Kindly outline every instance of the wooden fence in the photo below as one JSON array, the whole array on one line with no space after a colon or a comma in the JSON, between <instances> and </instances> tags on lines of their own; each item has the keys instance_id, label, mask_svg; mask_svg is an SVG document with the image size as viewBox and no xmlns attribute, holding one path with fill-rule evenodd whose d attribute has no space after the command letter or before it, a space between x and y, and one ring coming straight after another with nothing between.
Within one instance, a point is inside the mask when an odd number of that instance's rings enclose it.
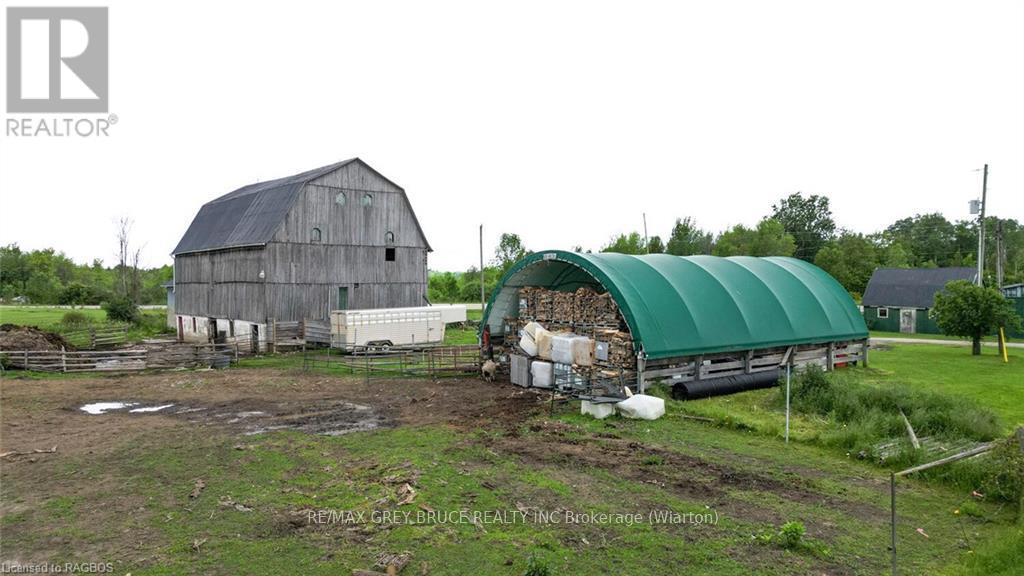
<instances>
[{"instance_id":1,"label":"wooden fence","mask_svg":"<svg viewBox=\"0 0 1024 576\"><path fill-rule=\"evenodd\" d=\"M359 374L368 377L428 377L433 378L479 374L481 362L479 346L439 346L410 349L393 348L387 351L367 348L341 353L330 348L322 349L307 349L304 355L303 369L319 368L337 369L347 374Z\"/></svg>"},{"instance_id":2,"label":"wooden fence","mask_svg":"<svg viewBox=\"0 0 1024 576\"><path fill-rule=\"evenodd\" d=\"M127 340L128 326L117 324L104 324L97 326L87 326L61 333L63 337L70 343L79 348L95 350L123 345Z\"/></svg>"},{"instance_id":3,"label":"wooden fence","mask_svg":"<svg viewBox=\"0 0 1024 576\"><path fill-rule=\"evenodd\" d=\"M82 351L0 351L0 358L4 359L5 366L26 370L69 373L76 372L111 372L156 369L210 367L224 367L238 360L239 352L237 345L209 344L202 345L186 344L173 344L168 346L99 351L94 350Z\"/></svg>"}]
</instances>

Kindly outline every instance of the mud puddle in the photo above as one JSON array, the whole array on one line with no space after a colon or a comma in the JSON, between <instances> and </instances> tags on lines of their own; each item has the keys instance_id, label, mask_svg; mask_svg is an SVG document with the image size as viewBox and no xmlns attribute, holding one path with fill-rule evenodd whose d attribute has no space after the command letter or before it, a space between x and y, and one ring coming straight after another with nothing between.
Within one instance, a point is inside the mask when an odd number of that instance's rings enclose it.
<instances>
[{"instance_id":1,"label":"mud puddle","mask_svg":"<svg viewBox=\"0 0 1024 576\"><path fill-rule=\"evenodd\" d=\"M125 413L140 417L159 415L181 418L196 425L222 425L237 429L242 435L255 435L276 430L295 430L313 434L336 436L353 432L373 430L387 425L389 421L371 407L347 401L333 400L320 403L273 402L261 400L241 400L232 402L210 405L149 404L133 401L115 401L91 403L78 407L80 411L96 416Z\"/></svg>"}]
</instances>

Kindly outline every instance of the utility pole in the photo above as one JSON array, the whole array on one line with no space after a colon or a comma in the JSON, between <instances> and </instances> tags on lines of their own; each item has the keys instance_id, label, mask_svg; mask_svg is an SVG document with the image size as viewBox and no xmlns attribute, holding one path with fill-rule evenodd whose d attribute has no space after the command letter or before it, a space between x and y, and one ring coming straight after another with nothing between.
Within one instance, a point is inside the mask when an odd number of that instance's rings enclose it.
<instances>
[{"instance_id":1,"label":"utility pole","mask_svg":"<svg viewBox=\"0 0 1024 576\"><path fill-rule=\"evenodd\" d=\"M644 245L645 253L649 253L648 235L646 218L646 214L644 211L643 215L644 235Z\"/></svg>"},{"instance_id":2,"label":"utility pole","mask_svg":"<svg viewBox=\"0 0 1024 576\"><path fill-rule=\"evenodd\" d=\"M980 210L979 227L979 234L977 283L978 286L983 286L984 256L984 242L985 238L984 225L987 190L988 164L985 164L983 170L983 177L982 198Z\"/></svg>"},{"instance_id":3,"label":"utility pole","mask_svg":"<svg viewBox=\"0 0 1024 576\"><path fill-rule=\"evenodd\" d=\"M479 228L479 254L480 270L479 268L480 276L480 294L481 310L483 310L485 303L485 290L483 246L483 225L481 224Z\"/></svg>"},{"instance_id":4,"label":"utility pole","mask_svg":"<svg viewBox=\"0 0 1024 576\"><path fill-rule=\"evenodd\" d=\"M1003 280L1003 263L1005 256L1005 247L1003 243L1003 224L1001 220L997 220L996 227L996 234L995 238L996 246L996 288L1002 288Z\"/></svg>"}]
</instances>

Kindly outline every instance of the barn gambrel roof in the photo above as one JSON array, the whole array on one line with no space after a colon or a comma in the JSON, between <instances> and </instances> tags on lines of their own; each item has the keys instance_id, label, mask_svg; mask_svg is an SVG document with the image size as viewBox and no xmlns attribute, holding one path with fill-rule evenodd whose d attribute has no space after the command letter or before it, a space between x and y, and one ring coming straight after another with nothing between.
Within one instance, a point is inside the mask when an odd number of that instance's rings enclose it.
<instances>
[{"instance_id":1,"label":"barn gambrel roof","mask_svg":"<svg viewBox=\"0 0 1024 576\"><path fill-rule=\"evenodd\" d=\"M930 308L934 305L934 295L943 290L948 282L955 280L975 281L977 272L974 268L964 267L949 267L945 268L879 268L874 271L867 285L862 301L863 306Z\"/></svg>"},{"instance_id":2,"label":"barn gambrel roof","mask_svg":"<svg viewBox=\"0 0 1024 576\"><path fill-rule=\"evenodd\" d=\"M171 254L176 256L187 253L266 245L271 240L291 209L306 184L352 163L357 163L389 182L405 194L404 189L390 181L359 158L353 158L283 178L247 185L204 204ZM413 211L413 219L428 251L432 250Z\"/></svg>"}]
</instances>

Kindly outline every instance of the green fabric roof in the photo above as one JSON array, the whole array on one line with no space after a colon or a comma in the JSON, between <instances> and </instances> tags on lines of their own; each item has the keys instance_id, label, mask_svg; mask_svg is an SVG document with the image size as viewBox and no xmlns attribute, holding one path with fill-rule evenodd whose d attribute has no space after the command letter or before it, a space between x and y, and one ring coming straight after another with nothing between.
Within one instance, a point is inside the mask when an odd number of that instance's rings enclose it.
<instances>
[{"instance_id":1,"label":"green fabric roof","mask_svg":"<svg viewBox=\"0 0 1024 576\"><path fill-rule=\"evenodd\" d=\"M517 287L538 286L570 291L586 285L612 293L636 342L651 359L809 343L865 339L869 334L858 308L844 288L822 269L801 260L784 257L731 257L697 256L683 257L661 254L634 256L610 253L586 254L558 251L534 252L513 266L495 289L484 316L493 333L500 333L503 318L518 314Z\"/></svg>"}]
</instances>

